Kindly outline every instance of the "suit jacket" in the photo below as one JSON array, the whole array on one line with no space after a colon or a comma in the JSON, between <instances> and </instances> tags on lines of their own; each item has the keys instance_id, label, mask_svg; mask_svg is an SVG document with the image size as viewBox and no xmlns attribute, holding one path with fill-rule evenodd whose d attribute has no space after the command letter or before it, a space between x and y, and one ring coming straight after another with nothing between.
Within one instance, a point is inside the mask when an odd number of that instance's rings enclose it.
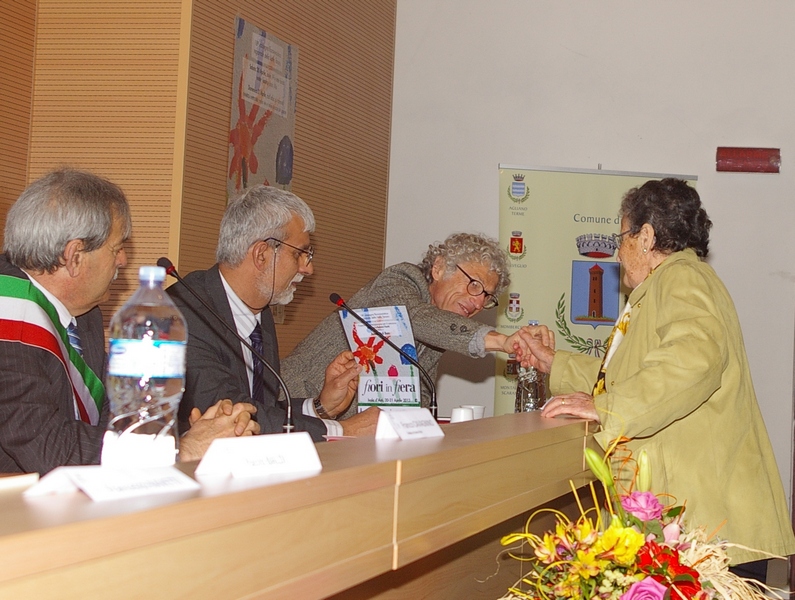
<instances>
[{"instance_id":1,"label":"suit jacket","mask_svg":"<svg viewBox=\"0 0 795 600\"><path fill-rule=\"evenodd\" d=\"M472 343L481 328L494 329L478 322L435 307L432 303L427 281L419 267L410 263L400 263L387 268L350 298L348 305L354 308L400 305L406 305L417 345L418 361L435 381L438 362L445 351L450 350L476 357L485 356L485 350ZM282 374L290 390L297 394L315 397L323 387L326 366L341 352L350 349L338 315L336 311L324 319L293 351L282 363ZM431 398L423 381L422 405L427 407ZM356 410L356 399L344 416L348 416Z\"/></svg>"},{"instance_id":2,"label":"suit jacket","mask_svg":"<svg viewBox=\"0 0 795 600\"><path fill-rule=\"evenodd\" d=\"M253 403L240 341L217 320L179 281L168 288L168 292L185 317L188 327L186 386L180 405L180 421L184 430L188 429L187 418L192 408L197 407L203 412L219 400L227 398L235 403L246 402ZM235 330L234 318L217 265L206 271L195 271L184 277L185 281ZM277 379L266 369L264 378L265 402L258 405L256 418L263 433L281 433L286 411L276 403L280 390ZM277 372L280 367L275 327L270 309L266 307L261 316L264 356ZM327 431L324 423L319 419L302 415L302 399L293 399L293 417L297 430L308 431L315 441L320 441Z\"/></svg>"},{"instance_id":3,"label":"suit jacket","mask_svg":"<svg viewBox=\"0 0 795 600\"><path fill-rule=\"evenodd\" d=\"M677 502L687 501L686 519L693 525L704 525L710 533L726 521L718 535L734 543L781 555L795 554L795 543L779 473L755 394L738 319L731 297L713 270L690 250L671 254L629 297L632 310L627 332L607 367L605 380L606 392L594 399L604 429L595 436L603 448L619 435L632 438L628 445L634 455L646 448L651 462L654 492L670 494ZM592 390L602 360L583 355L557 351L549 378L553 393ZM763 558L740 549L729 550L734 563Z\"/></svg>"},{"instance_id":4,"label":"suit jacket","mask_svg":"<svg viewBox=\"0 0 795 600\"><path fill-rule=\"evenodd\" d=\"M20 343L0 342L0 451L0 472L37 472L44 474L58 466L95 464L99 462L102 441L108 418L108 402L103 403L99 424L95 426L74 419L74 401L70 383L62 364L49 352ZM85 361L100 379L104 380L105 354L104 325L99 307L94 309L76 319ZM24 272L10 264L5 255L0 255L0 273L19 278L28 279Z\"/></svg>"}]
</instances>

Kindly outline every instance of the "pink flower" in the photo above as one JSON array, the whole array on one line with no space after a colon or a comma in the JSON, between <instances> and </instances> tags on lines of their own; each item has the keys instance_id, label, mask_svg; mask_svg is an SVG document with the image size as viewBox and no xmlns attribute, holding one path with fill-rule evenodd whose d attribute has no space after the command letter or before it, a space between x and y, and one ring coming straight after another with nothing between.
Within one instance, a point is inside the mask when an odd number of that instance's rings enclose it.
<instances>
[{"instance_id":1,"label":"pink flower","mask_svg":"<svg viewBox=\"0 0 795 600\"><path fill-rule=\"evenodd\" d=\"M642 521L659 520L662 516L663 506L652 492L642 492L634 491L628 496L622 497L621 504L625 510Z\"/></svg>"},{"instance_id":2,"label":"pink flower","mask_svg":"<svg viewBox=\"0 0 795 600\"><path fill-rule=\"evenodd\" d=\"M635 582L625 593L621 595L620 600L662 600L665 594L667 588L650 577L648 577L638 582Z\"/></svg>"},{"instance_id":3,"label":"pink flower","mask_svg":"<svg viewBox=\"0 0 795 600\"><path fill-rule=\"evenodd\" d=\"M679 541L679 537L681 532L681 528L678 522L675 521L670 523L663 528L663 534L665 542L669 543L673 542L675 543Z\"/></svg>"}]
</instances>

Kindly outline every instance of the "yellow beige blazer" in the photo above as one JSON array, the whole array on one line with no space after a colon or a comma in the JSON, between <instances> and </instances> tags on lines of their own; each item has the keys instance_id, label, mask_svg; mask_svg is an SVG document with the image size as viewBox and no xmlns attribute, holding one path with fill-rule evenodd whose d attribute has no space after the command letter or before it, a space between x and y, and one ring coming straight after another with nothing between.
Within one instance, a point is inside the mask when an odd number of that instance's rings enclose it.
<instances>
[{"instance_id":1,"label":"yellow beige blazer","mask_svg":"<svg viewBox=\"0 0 795 600\"><path fill-rule=\"evenodd\" d=\"M780 555L795 554L795 541L777 465L755 395L737 314L730 296L713 269L688 250L671 254L629 297L632 309L628 331L607 367L605 380L606 392L594 398L603 428L595 437L603 448L620 435L632 439L627 445L635 456L644 447L649 454L653 474L653 491L672 495L678 503L687 501L686 520L691 526L702 525L730 542ZM555 356L550 376L550 388L554 394L591 390L601 364L600 358L560 351ZM740 549L731 550L733 564L766 558Z\"/></svg>"}]
</instances>

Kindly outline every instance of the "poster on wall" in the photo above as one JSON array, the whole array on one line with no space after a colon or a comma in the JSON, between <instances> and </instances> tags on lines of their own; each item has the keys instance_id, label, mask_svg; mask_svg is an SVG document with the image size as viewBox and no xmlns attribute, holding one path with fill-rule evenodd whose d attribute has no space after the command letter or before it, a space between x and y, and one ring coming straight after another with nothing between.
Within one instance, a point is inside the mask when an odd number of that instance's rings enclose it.
<instances>
[{"instance_id":1,"label":"poster on wall","mask_svg":"<svg viewBox=\"0 0 795 600\"><path fill-rule=\"evenodd\" d=\"M238 15L235 24L235 50L231 116L229 138L229 162L227 188L228 198L233 198L254 185L263 184L289 189L293 174L294 137L298 62L298 48L247 22Z\"/></svg>"},{"instance_id":2,"label":"poster on wall","mask_svg":"<svg viewBox=\"0 0 795 600\"><path fill-rule=\"evenodd\" d=\"M609 171L522 167L507 165L499 165L500 244L508 252L511 263L511 284L500 300L497 318L497 328L508 335L533 320L548 326L555 334L557 348L602 357L607 339L629 293L621 284L620 266L616 259L617 246L613 236L620 233L619 209L622 197L630 189L641 185L648 180L675 177L687 180L695 186L696 176L671 175ZM494 415L514 412L517 366L511 356L498 355L496 362Z\"/></svg>"}]
</instances>

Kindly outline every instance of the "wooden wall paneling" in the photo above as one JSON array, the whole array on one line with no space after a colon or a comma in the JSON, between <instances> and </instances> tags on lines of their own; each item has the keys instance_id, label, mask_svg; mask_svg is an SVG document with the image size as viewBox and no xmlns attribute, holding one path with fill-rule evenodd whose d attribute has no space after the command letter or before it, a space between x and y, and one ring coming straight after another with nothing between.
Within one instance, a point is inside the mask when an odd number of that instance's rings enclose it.
<instances>
[{"instance_id":1,"label":"wooden wall paneling","mask_svg":"<svg viewBox=\"0 0 795 600\"><path fill-rule=\"evenodd\" d=\"M0 174L0 242L2 239L7 211L27 184L27 161L34 69L35 22L36 0L18 0L14 2L0 2L0 89Z\"/></svg>"},{"instance_id":2,"label":"wooden wall paneling","mask_svg":"<svg viewBox=\"0 0 795 600\"><path fill-rule=\"evenodd\" d=\"M63 164L92 170L121 185L130 200L134 229L128 248L129 267L122 270L103 311L107 320L137 287L137 267L143 264L150 264L169 250L175 146L182 0L39 0L30 154L31 179Z\"/></svg>"},{"instance_id":3,"label":"wooden wall paneling","mask_svg":"<svg viewBox=\"0 0 795 600\"><path fill-rule=\"evenodd\" d=\"M394 3L355 1L348 3L350 16L334 10L339 3L326 4L328 12L312 11L298 25L305 34L299 64L298 118L296 128L296 157L294 190L311 204L317 215L318 231L315 237L318 253L316 274L312 278L312 289L298 290L294 304L287 307L287 325L295 328L295 335L286 338L291 347L307 334L320 319L334 309L328 300L329 293L336 292L347 298L383 268L387 197L395 16ZM304 299L312 292L312 303Z\"/></svg>"},{"instance_id":4,"label":"wooden wall paneling","mask_svg":"<svg viewBox=\"0 0 795 600\"><path fill-rule=\"evenodd\" d=\"M280 329L282 355L288 352L332 309L327 297L332 290L348 296L383 268L396 1L355 0L334 2L258 0L39 0L36 26L35 64L29 145L15 154L27 153L28 165L17 159L17 171L27 168L30 180L61 164L90 169L122 185L132 205L134 232L128 247L129 267L122 271L104 311L107 320L137 287L137 266L154 263L162 254L171 255L183 273L212 265L220 218L225 207L235 14L299 47L298 95L293 188L316 212L318 228L313 240L318 250L315 275L300 286L294 302L286 308L286 322ZM26 182L16 183L9 205ZM24 110L13 120L24 128Z\"/></svg>"},{"instance_id":5,"label":"wooden wall paneling","mask_svg":"<svg viewBox=\"0 0 795 600\"><path fill-rule=\"evenodd\" d=\"M315 274L300 284L294 301L286 307L285 325L279 325L280 350L284 356L333 308L327 298L333 291L349 296L383 268L391 109L395 16L395 0L372 2L360 0L346 2L221 0L194 0L186 143L186 160L179 262L183 273L212 265L218 228L226 200L229 119L233 85L234 19L237 15L299 48L293 191L313 207L318 225L312 240L317 249Z\"/></svg>"},{"instance_id":6,"label":"wooden wall paneling","mask_svg":"<svg viewBox=\"0 0 795 600\"><path fill-rule=\"evenodd\" d=\"M234 9L228 2L200 1L194 1L191 29L190 72L187 103L185 157L185 176L183 182L183 208L181 216L179 267L183 274L199 269L205 269L215 263L215 250L220 221L227 203L226 183L227 179L228 143L234 45Z\"/></svg>"}]
</instances>

